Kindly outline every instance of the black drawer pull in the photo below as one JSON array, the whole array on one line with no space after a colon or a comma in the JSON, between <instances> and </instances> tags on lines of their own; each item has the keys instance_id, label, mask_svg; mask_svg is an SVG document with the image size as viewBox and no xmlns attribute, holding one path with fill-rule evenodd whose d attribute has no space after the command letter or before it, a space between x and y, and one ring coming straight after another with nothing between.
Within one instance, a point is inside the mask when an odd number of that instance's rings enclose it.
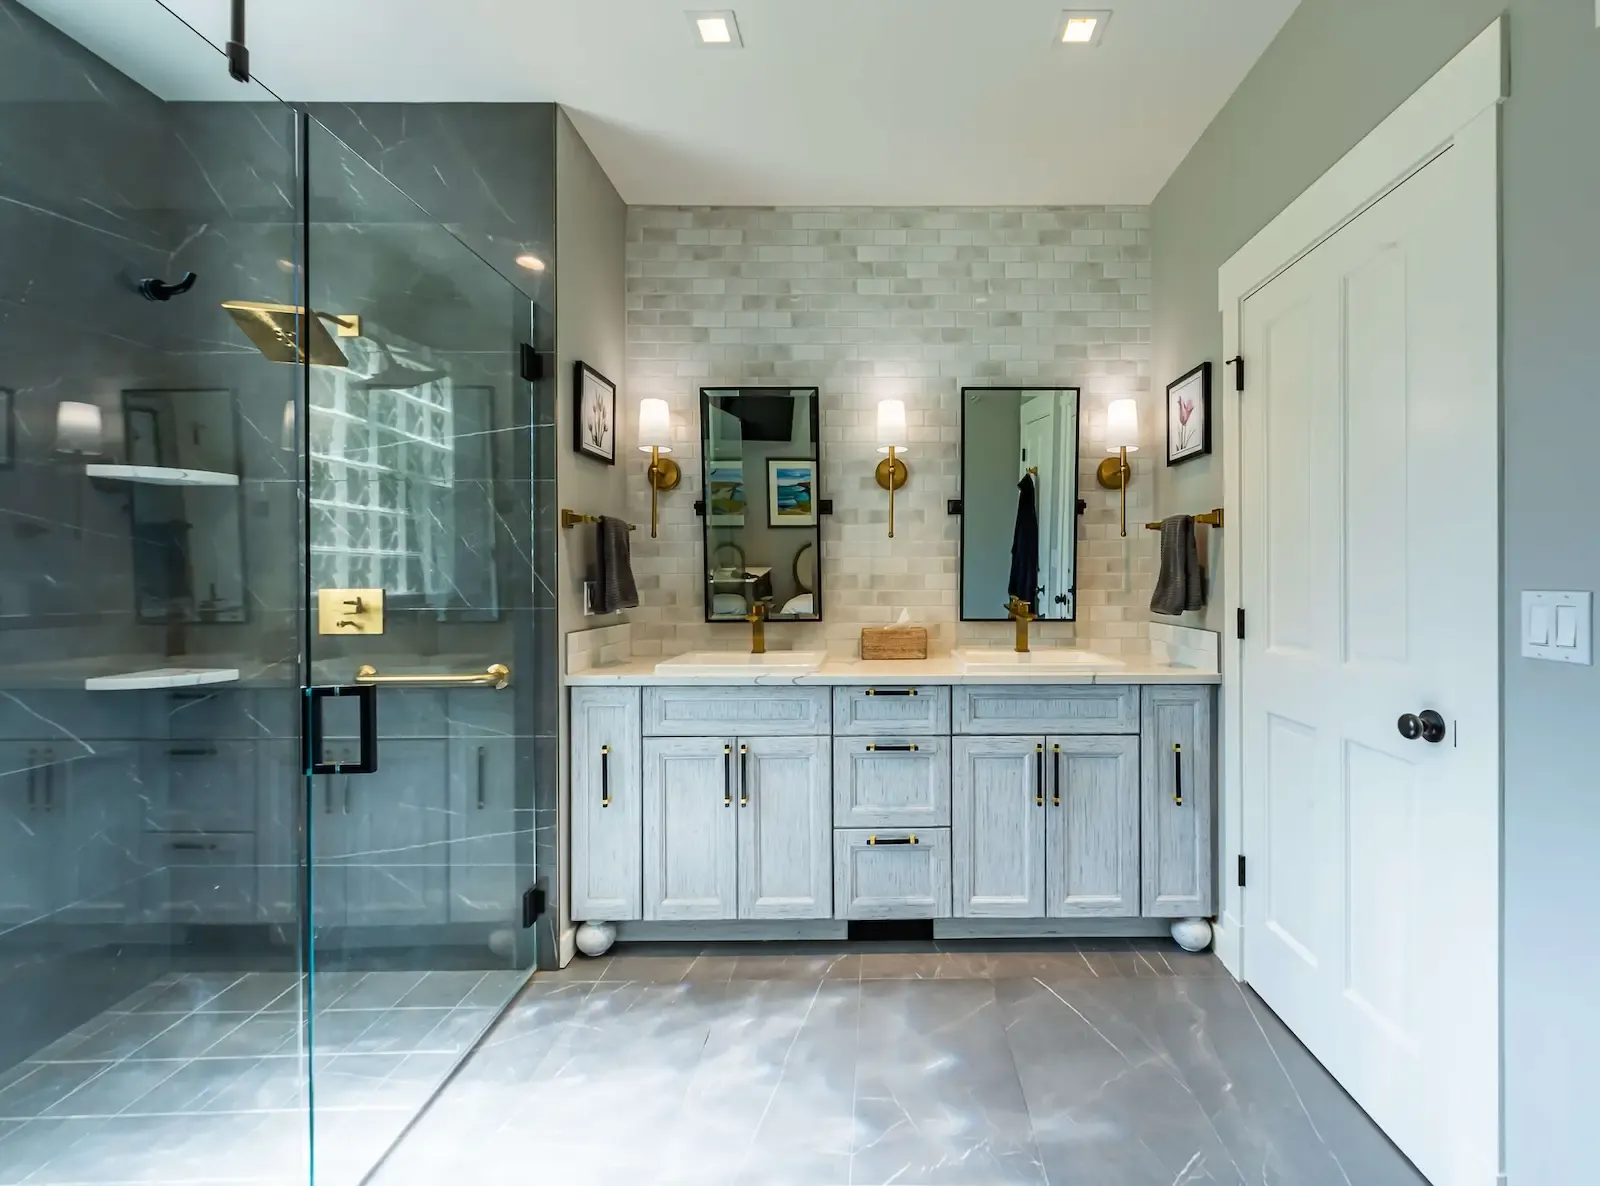
<instances>
[{"instance_id":1,"label":"black drawer pull","mask_svg":"<svg viewBox=\"0 0 1600 1186\"><path fill-rule=\"evenodd\" d=\"M1053 789L1052 800L1053 806L1061 807L1061 748L1060 744L1053 744Z\"/></svg>"},{"instance_id":2,"label":"black drawer pull","mask_svg":"<svg viewBox=\"0 0 1600 1186\"><path fill-rule=\"evenodd\" d=\"M175 757L200 757L215 756L218 752L216 747L199 746L201 747L174 747L167 749L168 756Z\"/></svg>"},{"instance_id":3,"label":"black drawer pull","mask_svg":"<svg viewBox=\"0 0 1600 1186\"><path fill-rule=\"evenodd\" d=\"M169 845L169 849L175 851L217 851L218 845L214 842L173 841Z\"/></svg>"},{"instance_id":4,"label":"black drawer pull","mask_svg":"<svg viewBox=\"0 0 1600 1186\"><path fill-rule=\"evenodd\" d=\"M885 837L881 838L875 835L870 835L868 839L868 846L886 846L917 845L920 840L913 834L902 837Z\"/></svg>"},{"instance_id":5,"label":"black drawer pull","mask_svg":"<svg viewBox=\"0 0 1600 1186\"><path fill-rule=\"evenodd\" d=\"M1173 747L1174 761L1174 804L1179 807L1183 806L1183 786L1182 753L1181 745L1175 743Z\"/></svg>"},{"instance_id":6,"label":"black drawer pull","mask_svg":"<svg viewBox=\"0 0 1600 1186\"><path fill-rule=\"evenodd\" d=\"M1042 743L1036 745L1036 806L1041 807L1045 806L1044 777L1044 747Z\"/></svg>"},{"instance_id":7,"label":"black drawer pull","mask_svg":"<svg viewBox=\"0 0 1600 1186\"><path fill-rule=\"evenodd\" d=\"M732 803L731 786L732 775L731 770L731 762L732 746L725 744L723 748L724 760L724 807L730 807Z\"/></svg>"},{"instance_id":8,"label":"black drawer pull","mask_svg":"<svg viewBox=\"0 0 1600 1186\"><path fill-rule=\"evenodd\" d=\"M601 808L607 808L611 805L612 799L609 788L609 755L610 749L609 745L602 745L600 753L601 775Z\"/></svg>"},{"instance_id":9,"label":"black drawer pull","mask_svg":"<svg viewBox=\"0 0 1600 1186\"><path fill-rule=\"evenodd\" d=\"M881 689L867 688L864 694L869 697L883 696L888 697L918 697L918 689Z\"/></svg>"},{"instance_id":10,"label":"black drawer pull","mask_svg":"<svg viewBox=\"0 0 1600 1186\"><path fill-rule=\"evenodd\" d=\"M918 752L919 747L915 744L894 744L888 745L873 743L869 743L865 748L867 752L902 753L911 753Z\"/></svg>"},{"instance_id":11,"label":"black drawer pull","mask_svg":"<svg viewBox=\"0 0 1600 1186\"><path fill-rule=\"evenodd\" d=\"M741 744L740 749L740 807L746 807L749 802L748 746Z\"/></svg>"}]
</instances>

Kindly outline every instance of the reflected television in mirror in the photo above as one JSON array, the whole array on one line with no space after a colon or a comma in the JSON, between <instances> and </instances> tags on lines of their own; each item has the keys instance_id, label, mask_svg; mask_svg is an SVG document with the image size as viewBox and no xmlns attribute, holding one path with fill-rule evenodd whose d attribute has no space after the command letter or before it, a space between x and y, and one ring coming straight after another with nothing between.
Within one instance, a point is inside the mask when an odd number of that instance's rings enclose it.
<instances>
[{"instance_id":1,"label":"reflected television in mirror","mask_svg":"<svg viewBox=\"0 0 1600 1186\"><path fill-rule=\"evenodd\" d=\"M702 388L701 407L706 621L743 622L760 606L770 621L817 621L822 614L818 475L820 471L818 392L817 388Z\"/></svg>"},{"instance_id":2,"label":"reflected television in mirror","mask_svg":"<svg viewBox=\"0 0 1600 1186\"><path fill-rule=\"evenodd\" d=\"M1076 561L1078 505L1078 388L963 388L960 586L961 619L965 621L1006 621L1008 603L1013 595L1029 603L1038 620L1069 621L1076 619Z\"/></svg>"}]
</instances>

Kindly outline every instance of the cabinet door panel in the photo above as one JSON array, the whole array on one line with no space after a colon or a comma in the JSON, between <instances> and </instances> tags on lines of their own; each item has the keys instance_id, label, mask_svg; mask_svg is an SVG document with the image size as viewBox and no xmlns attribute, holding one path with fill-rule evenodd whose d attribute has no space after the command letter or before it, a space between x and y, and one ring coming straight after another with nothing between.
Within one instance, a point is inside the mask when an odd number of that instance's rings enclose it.
<instances>
[{"instance_id":1,"label":"cabinet door panel","mask_svg":"<svg viewBox=\"0 0 1600 1186\"><path fill-rule=\"evenodd\" d=\"M698 736L722 734L764 736L829 734L831 726L831 695L827 687L763 686L759 687L702 685L651 687L644 689L643 712L646 736Z\"/></svg>"},{"instance_id":2,"label":"cabinet door panel","mask_svg":"<svg viewBox=\"0 0 1600 1186\"><path fill-rule=\"evenodd\" d=\"M518 916L519 898L515 863L516 815L513 801L516 738L467 733L449 739L449 920L453 922L485 921L510 926Z\"/></svg>"},{"instance_id":3,"label":"cabinet door panel","mask_svg":"<svg viewBox=\"0 0 1600 1186\"><path fill-rule=\"evenodd\" d=\"M863 829L841 829L834 832L835 917L842 919L871 920L946 918L951 917L951 831L946 827L923 830L897 829L878 831Z\"/></svg>"},{"instance_id":4,"label":"cabinet door panel","mask_svg":"<svg viewBox=\"0 0 1600 1186\"><path fill-rule=\"evenodd\" d=\"M1140 913L1140 844L1139 739L1135 737L1060 737L1049 738L1050 792L1046 828L1048 912L1051 917L1113 916L1137 917Z\"/></svg>"},{"instance_id":5,"label":"cabinet door panel","mask_svg":"<svg viewBox=\"0 0 1600 1186\"><path fill-rule=\"evenodd\" d=\"M738 847L739 917L746 919L815 919L832 917L832 798L829 757L830 745L827 737L780 738L741 738L739 742L740 786L738 818Z\"/></svg>"},{"instance_id":6,"label":"cabinet door panel","mask_svg":"<svg viewBox=\"0 0 1600 1186\"><path fill-rule=\"evenodd\" d=\"M1078 734L1093 735L1136 734L1140 728L1138 686L1070 684L1064 685L1030 684L1026 685L968 685L954 688L953 715L955 733L985 735Z\"/></svg>"},{"instance_id":7,"label":"cabinet door panel","mask_svg":"<svg viewBox=\"0 0 1600 1186\"><path fill-rule=\"evenodd\" d=\"M904 735L937 735L950 733L951 689L947 686L904 686L842 687L833 688L833 731L836 736L889 734Z\"/></svg>"},{"instance_id":8,"label":"cabinet door panel","mask_svg":"<svg viewBox=\"0 0 1600 1186\"><path fill-rule=\"evenodd\" d=\"M1040 918L1045 914L1045 830L1043 737L957 737L954 742L953 812L952 829L953 906L957 918Z\"/></svg>"},{"instance_id":9,"label":"cabinet door panel","mask_svg":"<svg viewBox=\"0 0 1600 1186\"><path fill-rule=\"evenodd\" d=\"M868 738L835 738L834 743L834 827L895 827L924 828L950 825L951 741L946 737Z\"/></svg>"},{"instance_id":10,"label":"cabinet door panel","mask_svg":"<svg viewBox=\"0 0 1600 1186\"><path fill-rule=\"evenodd\" d=\"M1143 915L1154 917L1196 917L1212 915L1214 908L1215 859L1213 849L1214 776L1213 689L1206 686L1151 686L1144 688L1141 774Z\"/></svg>"},{"instance_id":11,"label":"cabinet door panel","mask_svg":"<svg viewBox=\"0 0 1600 1186\"><path fill-rule=\"evenodd\" d=\"M448 805L447 742L436 740L382 740L379 771L368 775L322 775L317 780L330 782L336 827L343 832L346 919L347 926L410 926L448 921Z\"/></svg>"},{"instance_id":12,"label":"cabinet door panel","mask_svg":"<svg viewBox=\"0 0 1600 1186\"><path fill-rule=\"evenodd\" d=\"M581 921L631 921L643 918L643 784L640 688L574 688L571 701L571 738L572 918Z\"/></svg>"},{"instance_id":13,"label":"cabinet door panel","mask_svg":"<svg viewBox=\"0 0 1600 1186\"><path fill-rule=\"evenodd\" d=\"M725 920L737 917L737 777L734 738L647 738L643 748L643 845L644 917L648 921Z\"/></svg>"}]
</instances>

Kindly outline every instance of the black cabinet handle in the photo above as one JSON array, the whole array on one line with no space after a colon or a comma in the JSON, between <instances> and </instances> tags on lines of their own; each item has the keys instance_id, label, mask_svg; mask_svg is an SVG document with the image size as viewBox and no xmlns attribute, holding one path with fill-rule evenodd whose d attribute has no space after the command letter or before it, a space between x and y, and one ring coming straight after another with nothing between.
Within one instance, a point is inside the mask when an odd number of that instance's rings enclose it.
<instances>
[{"instance_id":1,"label":"black cabinet handle","mask_svg":"<svg viewBox=\"0 0 1600 1186\"><path fill-rule=\"evenodd\" d=\"M886 846L917 845L919 841L915 834L902 837L885 837L881 838L875 835L869 835L868 846Z\"/></svg>"},{"instance_id":2,"label":"black cabinet handle","mask_svg":"<svg viewBox=\"0 0 1600 1186\"><path fill-rule=\"evenodd\" d=\"M867 688L864 694L869 697L915 697L919 694L917 689L883 689Z\"/></svg>"},{"instance_id":3,"label":"black cabinet handle","mask_svg":"<svg viewBox=\"0 0 1600 1186\"><path fill-rule=\"evenodd\" d=\"M27 794L27 804L30 809L36 805L37 799L37 786L39 771L37 751L29 750L28 755L28 766L26 790Z\"/></svg>"},{"instance_id":4,"label":"black cabinet handle","mask_svg":"<svg viewBox=\"0 0 1600 1186\"><path fill-rule=\"evenodd\" d=\"M747 745L741 744L740 749L740 807L746 807L749 802L749 786L748 763L749 750Z\"/></svg>"},{"instance_id":5,"label":"black cabinet handle","mask_svg":"<svg viewBox=\"0 0 1600 1186\"><path fill-rule=\"evenodd\" d=\"M344 777L343 792L343 813L347 815L350 814L351 790L351 776L347 775Z\"/></svg>"},{"instance_id":6,"label":"black cabinet handle","mask_svg":"<svg viewBox=\"0 0 1600 1186\"><path fill-rule=\"evenodd\" d=\"M1053 794L1052 798L1053 806L1061 807L1061 748L1060 744L1053 744Z\"/></svg>"},{"instance_id":7,"label":"black cabinet handle","mask_svg":"<svg viewBox=\"0 0 1600 1186\"><path fill-rule=\"evenodd\" d=\"M53 751L47 750L44 755L46 762L43 772L45 810L49 812L54 810L55 802L56 764Z\"/></svg>"},{"instance_id":8,"label":"black cabinet handle","mask_svg":"<svg viewBox=\"0 0 1600 1186\"><path fill-rule=\"evenodd\" d=\"M1043 807L1045 803L1044 780L1044 744L1036 744L1036 806Z\"/></svg>"},{"instance_id":9,"label":"black cabinet handle","mask_svg":"<svg viewBox=\"0 0 1600 1186\"><path fill-rule=\"evenodd\" d=\"M1179 807L1183 806L1182 746L1176 742L1173 746L1174 764L1174 804Z\"/></svg>"},{"instance_id":10,"label":"black cabinet handle","mask_svg":"<svg viewBox=\"0 0 1600 1186\"><path fill-rule=\"evenodd\" d=\"M485 786L486 778L486 747L478 746L476 753L475 775L476 783L476 806L477 810L484 810L486 803L486 790Z\"/></svg>"},{"instance_id":11,"label":"black cabinet handle","mask_svg":"<svg viewBox=\"0 0 1600 1186\"><path fill-rule=\"evenodd\" d=\"M732 802L731 789L731 763L732 745L724 745L723 749L724 757L724 807L730 807Z\"/></svg>"},{"instance_id":12,"label":"black cabinet handle","mask_svg":"<svg viewBox=\"0 0 1600 1186\"><path fill-rule=\"evenodd\" d=\"M918 752L918 744L894 744L888 745L873 743L868 743L865 748L867 752L896 753L911 753Z\"/></svg>"},{"instance_id":13,"label":"black cabinet handle","mask_svg":"<svg viewBox=\"0 0 1600 1186\"><path fill-rule=\"evenodd\" d=\"M601 808L608 808L611 804L612 800L609 788L609 755L610 749L609 745L602 745L600 752L601 791Z\"/></svg>"}]
</instances>

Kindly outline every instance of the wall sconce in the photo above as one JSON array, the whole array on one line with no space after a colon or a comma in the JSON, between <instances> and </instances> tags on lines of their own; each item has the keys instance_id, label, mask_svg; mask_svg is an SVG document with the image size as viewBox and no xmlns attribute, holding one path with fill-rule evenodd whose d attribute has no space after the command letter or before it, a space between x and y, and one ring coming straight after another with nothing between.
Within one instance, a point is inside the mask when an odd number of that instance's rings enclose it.
<instances>
[{"instance_id":1,"label":"wall sconce","mask_svg":"<svg viewBox=\"0 0 1600 1186\"><path fill-rule=\"evenodd\" d=\"M657 398L644 398L639 403L639 449L651 453L651 462L646 474L651 486L651 538L657 538L659 522L658 501L659 492L676 489L681 482L681 470L676 462L663 456L671 451L670 409L666 400Z\"/></svg>"},{"instance_id":2,"label":"wall sconce","mask_svg":"<svg viewBox=\"0 0 1600 1186\"><path fill-rule=\"evenodd\" d=\"M1106 444L1109 452L1118 455L1102 461L1097 471L1097 481L1103 488L1120 490L1121 494L1121 537L1127 537L1126 504L1126 487L1133 475L1126 456L1138 450L1138 417L1136 400L1129 398L1113 400L1108 407Z\"/></svg>"},{"instance_id":3,"label":"wall sconce","mask_svg":"<svg viewBox=\"0 0 1600 1186\"><path fill-rule=\"evenodd\" d=\"M877 464L875 474L877 485L889 491L888 537L893 539L895 532L895 491L906 484L909 474L907 466L896 455L905 452L908 435L905 405L902 400L880 400L877 410L877 452L887 454L886 459Z\"/></svg>"},{"instance_id":4,"label":"wall sconce","mask_svg":"<svg viewBox=\"0 0 1600 1186\"><path fill-rule=\"evenodd\" d=\"M92 457L101 455L103 447L103 416L101 408L95 403L64 401L59 404L57 411L54 450L57 454L73 457Z\"/></svg>"}]
</instances>

